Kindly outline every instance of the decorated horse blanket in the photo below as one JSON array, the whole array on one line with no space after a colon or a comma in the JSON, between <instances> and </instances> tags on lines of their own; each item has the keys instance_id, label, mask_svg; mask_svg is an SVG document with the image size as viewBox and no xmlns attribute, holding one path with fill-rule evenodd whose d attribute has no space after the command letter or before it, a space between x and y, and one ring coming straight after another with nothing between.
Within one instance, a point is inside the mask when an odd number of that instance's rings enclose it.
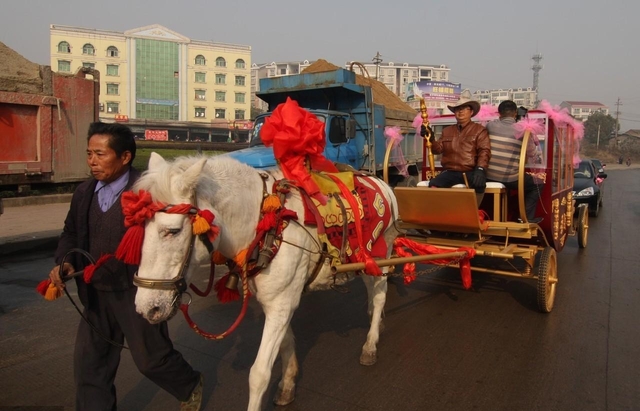
<instances>
[{"instance_id":1,"label":"decorated horse blanket","mask_svg":"<svg viewBox=\"0 0 640 411\"><path fill-rule=\"evenodd\" d=\"M324 205L319 201L309 196L302 196L305 200L305 224L317 227L319 237L326 245L329 253L335 261L352 263L365 261L365 257L386 258L387 247L382 235L391 218L391 212L390 205L377 185L372 181L374 177L356 176L351 172L333 173L321 173L311 172L312 177L320 189L321 193L327 197Z\"/></svg>"}]
</instances>

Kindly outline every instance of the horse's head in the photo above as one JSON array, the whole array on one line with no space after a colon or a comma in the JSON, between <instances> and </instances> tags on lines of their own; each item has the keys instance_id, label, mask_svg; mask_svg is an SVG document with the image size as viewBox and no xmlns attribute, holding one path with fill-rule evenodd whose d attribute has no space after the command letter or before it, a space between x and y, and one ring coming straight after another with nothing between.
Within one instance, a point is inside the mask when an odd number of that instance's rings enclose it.
<instances>
[{"instance_id":1,"label":"horse's head","mask_svg":"<svg viewBox=\"0 0 640 411\"><path fill-rule=\"evenodd\" d=\"M134 281L138 287L135 303L137 312L144 316L151 324L170 319L177 311L181 295L186 290L186 286L193 271L204 262L210 259L210 254L217 245L218 241L216 222L213 222L215 212L209 202L199 196L198 183L207 161L205 157L171 162L167 162L158 154L152 153L147 171L134 187L134 191L145 190L154 201L148 206L152 211L147 214L145 224L139 269Z\"/></svg>"}]
</instances>

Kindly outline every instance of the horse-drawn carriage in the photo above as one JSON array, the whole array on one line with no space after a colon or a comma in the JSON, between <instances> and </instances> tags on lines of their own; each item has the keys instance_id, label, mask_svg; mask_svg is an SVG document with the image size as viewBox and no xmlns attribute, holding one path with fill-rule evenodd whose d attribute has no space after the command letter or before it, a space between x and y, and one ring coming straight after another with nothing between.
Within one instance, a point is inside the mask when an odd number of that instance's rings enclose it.
<instances>
[{"instance_id":1,"label":"horse-drawn carriage","mask_svg":"<svg viewBox=\"0 0 640 411\"><path fill-rule=\"evenodd\" d=\"M547 111L537 110L529 111L527 117L532 126L524 131L519 167L519 189L512 192L499 183L488 183L484 198L479 206L474 190L464 187L452 189L420 187L396 187L394 191L398 202L401 227L408 230L407 237L416 242L433 245L442 250L458 249L462 247L472 248L477 258L471 260L471 270L537 281L537 298L539 310L549 313L553 308L558 278L556 253L562 250L569 236L577 235L580 249L586 247L588 236L588 208L583 206L575 208L572 196L574 163L582 130L578 124L563 113L546 105ZM543 219L537 223L528 223L525 211L523 186L525 173L531 173L541 185L539 190L538 213ZM446 115L431 120L431 125L437 137L444 127L455 123L454 115ZM422 180L429 180L440 168L435 164L428 164L426 154L422 170ZM532 158L526 156L528 139L535 139L539 154ZM496 268L496 259L508 263Z\"/></svg>"},{"instance_id":2,"label":"horse-drawn carriage","mask_svg":"<svg viewBox=\"0 0 640 411\"><path fill-rule=\"evenodd\" d=\"M283 375L274 401L281 406L293 402L298 366L290 321L304 290L333 288L354 277L352 271L360 271L368 292L368 312L371 324L360 358L361 365L375 364L390 266L425 261L460 265L461 271L473 270L537 280L539 310L550 313L554 305L557 277L556 252L563 248L569 235L578 234L580 247L586 246L588 225L587 207L578 209L578 224L574 224L574 203L572 197L574 155L577 151L576 125L554 112L531 111L528 117L539 125L523 133L523 148L530 137L537 139L542 150L538 161L526 165L524 152L520 161L520 182L525 172L533 172L544 182L539 207L544 220L538 224L526 222L522 189L515 196L502 187L489 188L479 208L474 191L466 188L395 187L395 192L379 179L349 170L347 176L321 175L310 184L309 168L328 165L320 147L310 143L324 142L324 131L314 116L295 107L284 108L269 134L281 169L257 170L226 156L209 157L203 156L184 157L168 162L153 152L148 169L131 192L123 193L123 211L130 227L115 256L140 267L134 281L138 286L135 309L152 323L170 319L180 307L187 317L189 303L181 300L198 265L227 263L232 271L216 287L218 293L239 288L232 278L239 275L244 298L242 311L231 330L241 321L250 294L254 295L266 313L262 341L249 377L250 393L248 409L259 410L278 354L282 359ZM317 225L306 222L311 202L333 202L333 210L316 219ZM477 264L474 256L507 262L510 269L498 269ZM432 120L436 134L455 120L449 115ZM338 245L337 255L327 250L328 221ZM296 148L294 152L275 147L280 137ZM227 333L209 335L190 322L196 332L213 339L223 338ZM410 257L403 246L425 251ZM320 185L330 186L329 191L311 192ZM422 178L428 180L427 167L425 161ZM308 143L299 141L302 135L309 137Z\"/></svg>"}]
</instances>

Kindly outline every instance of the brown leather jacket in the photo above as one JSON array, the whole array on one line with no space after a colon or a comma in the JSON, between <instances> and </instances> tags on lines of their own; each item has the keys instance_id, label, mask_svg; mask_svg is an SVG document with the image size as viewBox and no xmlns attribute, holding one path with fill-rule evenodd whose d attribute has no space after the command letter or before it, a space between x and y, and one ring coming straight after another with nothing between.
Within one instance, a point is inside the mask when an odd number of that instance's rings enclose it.
<instances>
[{"instance_id":1,"label":"brown leather jacket","mask_svg":"<svg viewBox=\"0 0 640 411\"><path fill-rule=\"evenodd\" d=\"M442 154L441 161L442 166L446 170L465 172L473 170L477 166L487 169L491 155L490 140L487 130L482 125L470 122L461 130L457 124L447 127L443 130L441 139L437 140L432 145L432 152L435 154Z\"/></svg>"}]
</instances>

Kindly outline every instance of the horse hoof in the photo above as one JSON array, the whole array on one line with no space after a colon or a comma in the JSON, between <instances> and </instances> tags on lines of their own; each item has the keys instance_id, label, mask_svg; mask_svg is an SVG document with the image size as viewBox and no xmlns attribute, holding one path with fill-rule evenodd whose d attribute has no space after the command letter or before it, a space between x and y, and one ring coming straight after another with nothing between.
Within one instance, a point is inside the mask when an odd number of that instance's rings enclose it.
<instances>
[{"instance_id":1,"label":"horse hoof","mask_svg":"<svg viewBox=\"0 0 640 411\"><path fill-rule=\"evenodd\" d=\"M377 353L375 352L370 352L368 353L363 351L360 357L360 364L365 366L369 366L374 365L377 361Z\"/></svg>"},{"instance_id":2,"label":"horse hoof","mask_svg":"<svg viewBox=\"0 0 640 411\"><path fill-rule=\"evenodd\" d=\"M295 398L295 388L284 390L279 388L274 399L274 404L280 406L284 406L289 404L293 402Z\"/></svg>"}]
</instances>

